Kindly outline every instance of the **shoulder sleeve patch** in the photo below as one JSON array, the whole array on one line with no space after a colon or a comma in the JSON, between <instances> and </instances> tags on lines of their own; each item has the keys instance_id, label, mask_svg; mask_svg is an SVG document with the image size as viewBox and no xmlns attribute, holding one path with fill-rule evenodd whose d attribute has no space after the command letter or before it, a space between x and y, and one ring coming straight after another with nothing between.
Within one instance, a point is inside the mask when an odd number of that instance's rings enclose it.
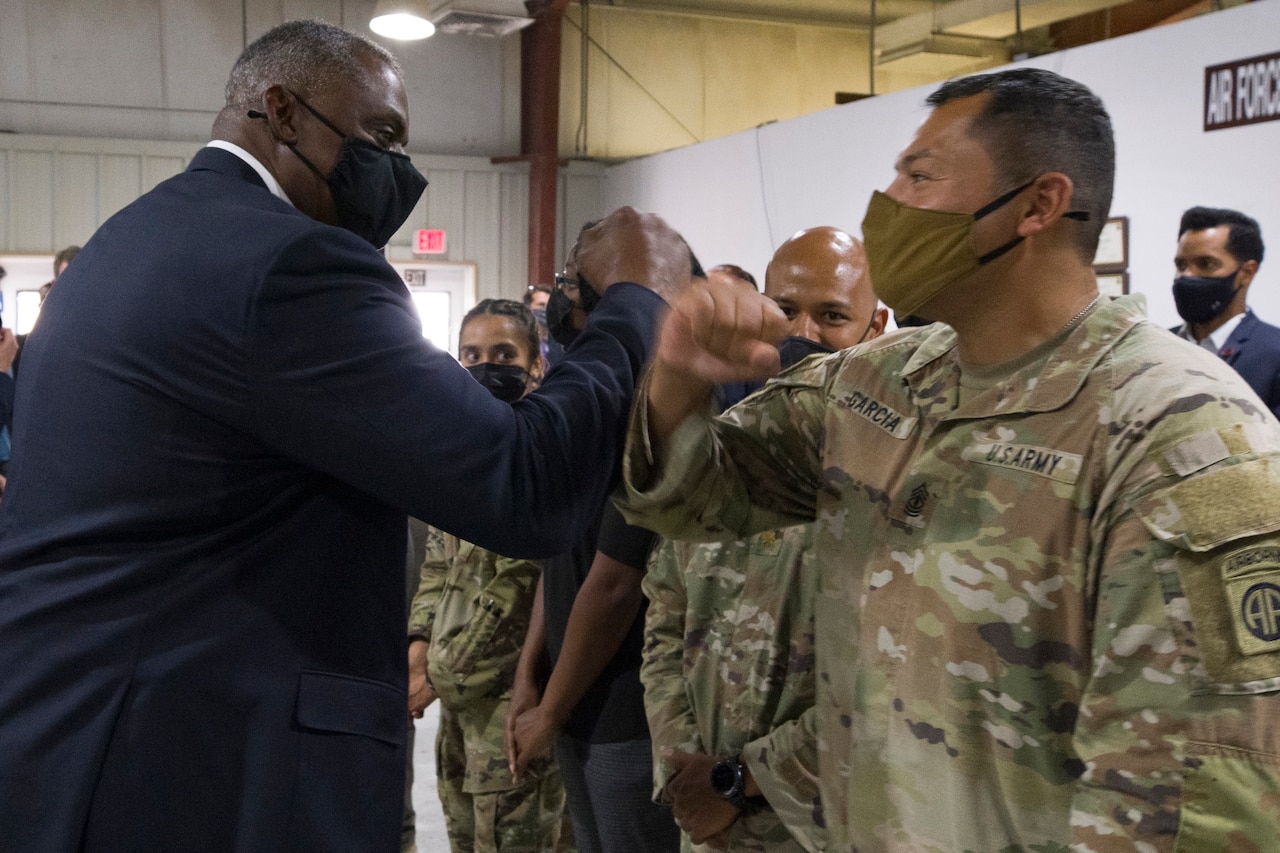
<instances>
[{"instance_id":1,"label":"shoulder sleeve patch","mask_svg":"<svg viewBox=\"0 0 1280 853\"><path fill-rule=\"evenodd\" d=\"M1188 611L1194 632L1193 650L1204 664L1200 691L1243 694L1280 691L1280 541L1269 537L1235 550L1209 553L1184 551L1176 566L1186 603L1173 609Z\"/></svg>"},{"instance_id":2,"label":"shoulder sleeve patch","mask_svg":"<svg viewBox=\"0 0 1280 853\"><path fill-rule=\"evenodd\" d=\"M1267 456L1218 469L1189 478L1137 500L1135 511L1155 538L1192 551L1209 551L1240 538L1280 531L1280 462Z\"/></svg>"},{"instance_id":3,"label":"shoulder sleeve patch","mask_svg":"<svg viewBox=\"0 0 1280 853\"><path fill-rule=\"evenodd\" d=\"M1177 548L1177 573L1185 601L1172 609L1189 615L1192 653L1203 661L1200 689L1218 693L1259 693L1280 690L1280 534L1280 463L1268 456L1198 474L1139 499L1135 504L1136 513L1153 536Z\"/></svg>"},{"instance_id":4,"label":"shoulder sleeve patch","mask_svg":"<svg viewBox=\"0 0 1280 853\"><path fill-rule=\"evenodd\" d=\"M1228 604L1233 613L1232 623L1239 648L1246 656L1280 651L1280 543L1243 549L1226 555L1221 564L1221 571L1227 594Z\"/></svg>"}]
</instances>

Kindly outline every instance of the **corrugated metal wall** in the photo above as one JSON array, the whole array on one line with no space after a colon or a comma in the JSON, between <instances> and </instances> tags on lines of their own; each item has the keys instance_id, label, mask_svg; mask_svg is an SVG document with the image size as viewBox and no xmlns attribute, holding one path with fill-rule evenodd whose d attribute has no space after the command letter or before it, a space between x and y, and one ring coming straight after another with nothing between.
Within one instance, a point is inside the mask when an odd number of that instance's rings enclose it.
<instances>
[{"instance_id":1,"label":"corrugated metal wall","mask_svg":"<svg viewBox=\"0 0 1280 853\"><path fill-rule=\"evenodd\" d=\"M51 253L69 244L83 244L108 217L166 178L181 171L199 147L188 143L16 135L0 135L0 253ZM520 298L527 283L528 183L526 166L519 164L494 164L482 157L413 155L413 160L431 184L404 227L395 236L386 253L395 260L411 260L413 232L419 228L444 228L448 233L448 254L430 259L475 262L478 270L478 296ZM558 243L561 259L582 223L599 217L603 168L595 163L572 163L562 171Z\"/></svg>"}]
</instances>

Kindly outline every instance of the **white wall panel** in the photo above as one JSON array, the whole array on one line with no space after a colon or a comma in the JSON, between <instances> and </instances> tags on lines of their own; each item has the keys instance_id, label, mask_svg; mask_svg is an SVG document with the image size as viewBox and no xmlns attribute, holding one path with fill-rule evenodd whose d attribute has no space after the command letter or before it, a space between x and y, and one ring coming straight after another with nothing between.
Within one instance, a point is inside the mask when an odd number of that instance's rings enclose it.
<instances>
[{"instance_id":1,"label":"white wall panel","mask_svg":"<svg viewBox=\"0 0 1280 853\"><path fill-rule=\"evenodd\" d=\"M512 299L521 299L529 283L528 270L529 182L526 173L502 173L501 178L501 198L498 211L500 222L500 265L496 295Z\"/></svg>"},{"instance_id":2,"label":"white wall panel","mask_svg":"<svg viewBox=\"0 0 1280 853\"><path fill-rule=\"evenodd\" d=\"M99 196L99 211L103 222L116 212L137 198L142 193L142 156L135 154L124 154L104 153L100 159L100 171L98 176Z\"/></svg>"},{"instance_id":3,"label":"white wall panel","mask_svg":"<svg viewBox=\"0 0 1280 853\"><path fill-rule=\"evenodd\" d=\"M464 173L465 191L465 213L462 250L467 259L477 263L477 290L479 299L502 296L500 276L501 272L501 249L499 240L501 191L500 176L493 172L469 171Z\"/></svg>"},{"instance_id":4,"label":"white wall panel","mask_svg":"<svg viewBox=\"0 0 1280 853\"><path fill-rule=\"evenodd\" d=\"M166 179L184 170L189 158L157 156L149 156L144 158L143 165L143 189L145 193Z\"/></svg>"},{"instance_id":5,"label":"white wall panel","mask_svg":"<svg viewBox=\"0 0 1280 853\"><path fill-rule=\"evenodd\" d=\"M54 153L46 151L16 150L11 153L11 239L10 250L20 252L37 252L51 246L54 226Z\"/></svg>"},{"instance_id":6,"label":"white wall panel","mask_svg":"<svg viewBox=\"0 0 1280 853\"><path fill-rule=\"evenodd\" d=\"M426 223L420 227L446 230L448 237L448 253L441 260L462 260L466 257L462 252L465 241L461 239L466 221L465 211L466 201L464 172L455 168L430 168L425 173L429 182L427 190Z\"/></svg>"},{"instance_id":7,"label":"white wall panel","mask_svg":"<svg viewBox=\"0 0 1280 853\"><path fill-rule=\"evenodd\" d=\"M83 244L99 225L98 182L99 157L92 153L61 152L56 156L54 190L56 214L54 218L54 246L59 247L74 244Z\"/></svg>"}]
</instances>

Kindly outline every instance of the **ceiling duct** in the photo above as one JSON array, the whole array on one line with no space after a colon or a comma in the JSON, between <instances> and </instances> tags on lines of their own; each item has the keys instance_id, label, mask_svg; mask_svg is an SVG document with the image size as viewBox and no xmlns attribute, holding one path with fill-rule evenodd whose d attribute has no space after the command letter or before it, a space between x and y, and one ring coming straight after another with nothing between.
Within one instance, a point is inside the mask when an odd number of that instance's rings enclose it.
<instances>
[{"instance_id":1,"label":"ceiling duct","mask_svg":"<svg viewBox=\"0 0 1280 853\"><path fill-rule=\"evenodd\" d=\"M966 37L972 41L1006 39L1018 33L1117 5L1127 0L953 0L938 5L932 10L894 20L877 28L876 47L883 65L885 57L906 51L906 55L923 53L921 49L912 50L913 46L923 44L935 36ZM954 54L944 48L940 55L966 55L971 57L975 54Z\"/></svg>"},{"instance_id":2,"label":"ceiling duct","mask_svg":"<svg viewBox=\"0 0 1280 853\"><path fill-rule=\"evenodd\" d=\"M951 74L980 59L1006 63L1010 58L1008 47L1003 41L939 34L927 36L915 42L877 51L877 66L892 66L898 70L907 70L919 73Z\"/></svg>"},{"instance_id":3,"label":"ceiling duct","mask_svg":"<svg viewBox=\"0 0 1280 853\"><path fill-rule=\"evenodd\" d=\"M447 34L500 38L520 30L532 23L533 19L527 16L523 0L447 0L433 8L431 18L438 31Z\"/></svg>"}]
</instances>

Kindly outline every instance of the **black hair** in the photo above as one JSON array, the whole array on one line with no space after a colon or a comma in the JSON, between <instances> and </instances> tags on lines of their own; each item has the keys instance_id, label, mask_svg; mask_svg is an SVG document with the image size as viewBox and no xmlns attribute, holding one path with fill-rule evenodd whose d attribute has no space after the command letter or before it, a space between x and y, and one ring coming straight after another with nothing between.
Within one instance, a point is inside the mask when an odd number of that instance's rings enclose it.
<instances>
[{"instance_id":1,"label":"black hair","mask_svg":"<svg viewBox=\"0 0 1280 853\"><path fill-rule=\"evenodd\" d=\"M1088 219L1078 227L1077 248L1082 258L1092 263L1100 234L1108 216L1113 192L1115 164L1114 134L1107 111L1099 98L1084 85L1047 70L1030 68L1017 68L948 81L926 99L929 106L936 107L956 99L984 94L990 98L972 123L973 135L982 139L997 171L997 178L1010 188L1050 171L1065 173L1074 184L1072 208L1088 213Z\"/></svg>"},{"instance_id":2,"label":"black hair","mask_svg":"<svg viewBox=\"0 0 1280 853\"><path fill-rule=\"evenodd\" d=\"M531 305L534 293L537 292L545 293L549 295L553 293L554 289L550 285L542 284L530 284L527 289L521 300L525 306Z\"/></svg>"},{"instance_id":3,"label":"black hair","mask_svg":"<svg viewBox=\"0 0 1280 853\"><path fill-rule=\"evenodd\" d=\"M531 310L523 304L514 300L487 298L482 300L464 315L460 328L460 333L472 319L478 316L487 315L507 317L513 320L518 328L526 337L526 343L530 357L535 365L539 363L541 352L539 326Z\"/></svg>"},{"instance_id":4,"label":"black hair","mask_svg":"<svg viewBox=\"0 0 1280 853\"><path fill-rule=\"evenodd\" d=\"M1178 232L1179 239L1189 231L1198 231L1221 226L1228 226L1228 232L1225 248L1236 260L1242 263L1251 260L1261 263L1264 255L1264 246L1258 222L1253 218L1234 210L1197 206L1189 209L1183 213Z\"/></svg>"}]
</instances>

